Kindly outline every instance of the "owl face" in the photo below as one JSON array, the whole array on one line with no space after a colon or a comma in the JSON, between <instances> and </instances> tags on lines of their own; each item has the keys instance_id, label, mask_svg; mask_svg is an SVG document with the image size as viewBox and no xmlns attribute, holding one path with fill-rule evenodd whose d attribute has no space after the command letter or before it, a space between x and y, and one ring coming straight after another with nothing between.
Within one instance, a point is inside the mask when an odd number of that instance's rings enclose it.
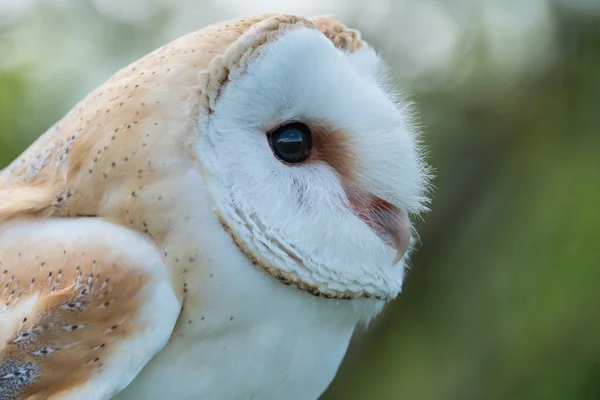
<instances>
[{"instance_id":1,"label":"owl face","mask_svg":"<svg viewBox=\"0 0 600 400\"><path fill-rule=\"evenodd\" d=\"M341 48L317 28L301 25L286 29L248 31L212 67L214 76L228 75L218 85L207 112L199 117L196 149L218 217L238 247L252 262L283 282L319 296L341 298L373 297L388 301L399 293L412 240L409 214L425 211L427 172L418 148L408 108L394 97L385 85L385 69L376 53L366 45L352 51ZM217 72L220 62L225 71ZM237 68L223 67L227 63Z\"/></svg>"}]
</instances>

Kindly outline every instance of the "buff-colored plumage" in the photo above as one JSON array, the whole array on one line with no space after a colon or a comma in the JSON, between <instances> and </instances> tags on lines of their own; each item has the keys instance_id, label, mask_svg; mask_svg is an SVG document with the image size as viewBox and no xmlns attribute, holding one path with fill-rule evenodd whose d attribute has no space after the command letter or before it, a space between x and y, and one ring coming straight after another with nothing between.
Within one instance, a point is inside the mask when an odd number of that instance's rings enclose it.
<instances>
[{"instance_id":1,"label":"buff-colored plumage","mask_svg":"<svg viewBox=\"0 0 600 400\"><path fill-rule=\"evenodd\" d=\"M198 281L212 279L218 272L200 261L198 239L190 233L197 225L189 182L203 175L194 151L196 122L203 115L209 115L230 72L242 68L260 52L260 46L282 32L300 25L319 30L341 50L352 52L365 46L357 32L328 17L309 20L295 16L265 15L253 18L220 23L182 37L122 69L73 108L0 174L0 341L0 399L106 399L123 390L168 341L185 334L185 330L204 319L197 312L204 294L189 288ZM308 291L292 274L277 277Z\"/></svg>"}]
</instances>

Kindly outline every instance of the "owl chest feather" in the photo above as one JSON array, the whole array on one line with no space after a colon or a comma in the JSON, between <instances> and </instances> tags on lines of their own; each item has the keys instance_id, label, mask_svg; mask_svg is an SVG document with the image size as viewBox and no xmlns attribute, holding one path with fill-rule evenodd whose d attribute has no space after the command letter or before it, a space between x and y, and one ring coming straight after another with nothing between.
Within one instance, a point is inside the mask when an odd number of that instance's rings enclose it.
<instances>
[{"instance_id":1,"label":"owl chest feather","mask_svg":"<svg viewBox=\"0 0 600 400\"><path fill-rule=\"evenodd\" d=\"M319 304L319 299L311 299L306 293L294 293L294 289L280 290L275 285L282 285L277 282L272 283L260 276L264 272L251 270L252 265L242 265L250 270L234 280L224 274L212 276L213 282L220 290L220 296L198 294L188 300L175 330L165 349L154 358L126 390L116 399L163 399L167 398L188 399L287 399L310 400L318 398L333 378L346 351L356 321L340 309Z\"/></svg>"},{"instance_id":2,"label":"owl chest feather","mask_svg":"<svg viewBox=\"0 0 600 400\"><path fill-rule=\"evenodd\" d=\"M261 399L316 399L332 379L345 352L356 322L343 307L332 307L328 304L319 304L324 300L311 297L275 282L249 263L225 264L234 260L224 260L220 268L208 273L209 279L192 279L186 284L194 289L194 295L188 296L177 326L167 346L146 368L122 396L128 399L176 398Z\"/></svg>"}]
</instances>

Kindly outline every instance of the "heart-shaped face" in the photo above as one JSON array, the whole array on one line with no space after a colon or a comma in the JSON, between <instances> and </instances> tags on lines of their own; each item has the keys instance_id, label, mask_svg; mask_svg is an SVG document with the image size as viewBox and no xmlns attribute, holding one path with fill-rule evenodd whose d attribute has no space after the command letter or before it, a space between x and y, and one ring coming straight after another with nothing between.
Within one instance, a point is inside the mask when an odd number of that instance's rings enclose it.
<instances>
[{"instance_id":1,"label":"heart-shaped face","mask_svg":"<svg viewBox=\"0 0 600 400\"><path fill-rule=\"evenodd\" d=\"M280 280L317 295L338 298L373 297L390 301L400 291L411 240L411 227L408 215L425 210L428 171L421 157L407 105L397 99L383 83L386 79L381 60L356 32L336 23L278 16L257 23L230 45L223 55L213 60L205 78L206 85L214 89L201 106L196 150L221 222L247 257Z\"/></svg>"}]
</instances>

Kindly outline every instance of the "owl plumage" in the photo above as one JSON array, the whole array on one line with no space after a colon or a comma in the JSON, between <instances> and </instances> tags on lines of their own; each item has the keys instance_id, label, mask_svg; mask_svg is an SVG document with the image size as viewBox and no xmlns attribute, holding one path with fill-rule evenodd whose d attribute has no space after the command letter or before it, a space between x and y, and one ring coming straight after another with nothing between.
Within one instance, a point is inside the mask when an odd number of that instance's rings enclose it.
<instances>
[{"instance_id":1,"label":"owl plumage","mask_svg":"<svg viewBox=\"0 0 600 400\"><path fill-rule=\"evenodd\" d=\"M164 398L263 399L316 399L331 382L357 325L368 322L400 291L411 239L408 214L425 210L428 174L419 149L410 109L389 90L382 61L358 33L331 17L308 18L272 14L216 24L177 39L122 69L78 104L0 174L0 350L0 399L160 399ZM307 152L303 159L286 158L281 149ZM311 138L300 148L285 139Z\"/></svg>"}]
</instances>

